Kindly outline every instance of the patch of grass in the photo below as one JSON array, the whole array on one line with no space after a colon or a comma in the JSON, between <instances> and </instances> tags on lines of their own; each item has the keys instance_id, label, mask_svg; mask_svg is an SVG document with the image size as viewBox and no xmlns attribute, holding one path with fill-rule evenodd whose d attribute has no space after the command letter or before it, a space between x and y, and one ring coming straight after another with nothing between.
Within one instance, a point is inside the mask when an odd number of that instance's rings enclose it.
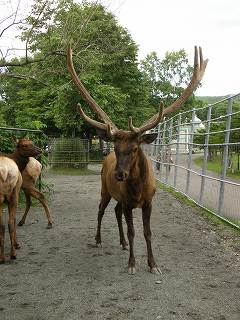
<instances>
[{"instance_id":1,"label":"patch of grass","mask_svg":"<svg viewBox=\"0 0 240 320\"><path fill-rule=\"evenodd\" d=\"M210 212L213 210L207 209L205 210L204 208L200 207L192 200L188 198L184 195L173 188L162 183L159 183L159 185L160 189L164 190L170 193L182 203L198 209L201 215L205 217L209 220L216 225L225 225L229 227L229 226L235 230L240 234L240 220L228 218L229 221L233 223L237 226L239 227L239 229L235 227L226 221L223 220L219 217Z\"/></svg>"},{"instance_id":2,"label":"patch of grass","mask_svg":"<svg viewBox=\"0 0 240 320\"><path fill-rule=\"evenodd\" d=\"M207 170L217 173L220 175L222 170L222 159L221 155L219 155L212 160L207 162ZM232 168L233 168L234 172L233 173L231 168L227 170L227 176L239 179L240 177L240 171L237 171L237 155L233 155L232 158ZM203 157L199 157L195 159L194 158L194 163L200 167L202 167L203 161Z\"/></svg>"},{"instance_id":3,"label":"patch of grass","mask_svg":"<svg viewBox=\"0 0 240 320\"><path fill-rule=\"evenodd\" d=\"M90 170L86 168L81 168L63 167L57 167L47 170L51 173L55 174L70 175L82 175L97 174L99 174L94 171Z\"/></svg>"}]
</instances>

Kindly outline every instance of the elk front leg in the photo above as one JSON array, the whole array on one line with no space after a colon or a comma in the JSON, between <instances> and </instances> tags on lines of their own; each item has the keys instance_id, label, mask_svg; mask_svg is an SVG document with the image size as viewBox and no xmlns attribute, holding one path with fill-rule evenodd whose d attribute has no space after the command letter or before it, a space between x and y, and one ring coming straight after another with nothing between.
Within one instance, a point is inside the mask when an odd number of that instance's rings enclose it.
<instances>
[{"instance_id":1,"label":"elk front leg","mask_svg":"<svg viewBox=\"0 0 240 320\"><path fill-rule=\"evenodd\" d=\"M120 245L122 245L122 249L124 250L128 250L127 249L128 244L125 238L122 223L122 206L120 202L118 202L115 208L116 219L117 219L119 231L120 241Z\"/></svg>"},{"instance_id":2,"label":"elk front leg","mask_svg":"<svg viewBox=\"0 0 240 320\"><path fill-rule=\"evenodd\" d=\"M3 204L1 203L0 206L0 263L4 263L5 262L4 247L4 243L5 229L5 225L3 223ZM0 201L3 202L3 198L2 201Z\"/></svg>"},{"instance_id":3,"label":"elk front leg","mask_svg":"<svg viewBox=\"0 0 240 320\"><path fill-rule=\"evenodd\" d=\"M19 244L17 243L16 234L16 216L17 202L15 201L10 201L8 204L9 215L8 228L10 237L11 245L10 258L12 259L16 259L16 248L19 248Z\"/></svg>"},{"instance_id":4,"label":"elk front leg","mask_svg":"<svg viewBox=\"0 0 240 320\"><path fill-rule=\"evenodd\" d=\"M132 211L132 209L128 208L124 208L124 214L127 225L127 234L129 242L130 252L129 256L128 269L128 273L130 274L134 274L136 273L135 262L135 258L133 249L135 232L134 229Z\"/></svg>"},{"instance_id":5,"label":"elk front leg","mask_svg":"<svg viewBox=\"0 0 240 320\"><path fill-rule=\"evenodd\" d=\"M152 208L152 204L150 202L146 202L148 203L145 203L142 209L142 214L143 226L144 236L146 241L148 258L148 265L150 268L150 272L153 273L157 274L161 273L161 271L158 267L153 256L151 242L151 235L150 220Z\"/></svg>"},{"instance_id":6,"label":"elk front leg","mask_svg":"<svg viewBox=\"0 0 240 320\"><path fill-rule=\"evenodd\" d=\"M100 204L99 203L98 219L97 232L95 238L97 247L101 247L101 224L103 216L105 212L105 210L111 198L112 197L108 194L102 194L102 198Z\"/></svg>"}]
</instances>

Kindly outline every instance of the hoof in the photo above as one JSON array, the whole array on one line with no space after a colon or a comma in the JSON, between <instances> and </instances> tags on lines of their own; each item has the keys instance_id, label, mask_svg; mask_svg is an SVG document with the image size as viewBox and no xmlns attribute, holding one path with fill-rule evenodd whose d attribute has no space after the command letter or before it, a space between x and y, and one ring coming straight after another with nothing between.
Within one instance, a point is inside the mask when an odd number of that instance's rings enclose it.
<instances>
[{"instance_id":1,"label":"hoof","mask_svg":"<svg viewBox=\"0 0 240 320\"><path fill-rule=\"evenodd\" d=\"M136 268L134 267L129 267L128 270L128 274L130 275L134 275L136 272Z\"/></svg>"},{"instance_id":2,"label":"hoof","mask_svg":"<svg viewBox=\"0 0 240 320\"><path fill-rule=\"evenodd\" d=\"M126 246L122 246L122 250L128 251L128 247Z\"/></svg>"},{"instance_id":3,"label":"hoof","mask_svg":"<svg viewBox=\"0 0 240 320\"><path fill-rule=\"evenodd\" d=\"M48 223L47 228L48 229L52 229L52 223Z\"/></svg>"},{"instance_id":4,"label":"hoof","mask_svg":"<svg viewBox=\"0 0 240 320\"><path fill-rule=\"evenodd\" d=\"M24 224L23 220L22 222L21 220L18 224L18 226L23 226Z\"/></svg>"},{"instance_id":5,"label":"hoof","mask_svg":"<svg viewBox=\"0 0 240 320\"><path fill-rule=\"evenodd\" d=\"M19 244L18 243L15 245L15 249L17 249L17 250L21 248Z\"/></svg>"},{"instance_id":6,"label":"hoof","mask_svg":"<svg viewBox=\"0 0 240 320\"><path fill-rule=\"evenodd\" d=\"M12 260L16 260L16 256L15 255L11 255L10 258Z\"/></svg>"},{"instance_id":7,"label":"hoof","mask_svg":"<svg viewBox=\"0 0 240 320\"><path fill-rule=\"evenodd\" d=\"M96 243L96 248L102 248L102 244L100 243Z\"/></svg>"},{"instance_id":8,"label":"hoof","mask_svg":"<svg viewBox=\"0 0 240 320\"><path fill-rule=\"evenodd\" d=\"M152 267L151 269L150 267L150 272L154 274L158 274L158 275L163 273L161 272L160 268L156 267Z\"/></svg>"}]
</instances>

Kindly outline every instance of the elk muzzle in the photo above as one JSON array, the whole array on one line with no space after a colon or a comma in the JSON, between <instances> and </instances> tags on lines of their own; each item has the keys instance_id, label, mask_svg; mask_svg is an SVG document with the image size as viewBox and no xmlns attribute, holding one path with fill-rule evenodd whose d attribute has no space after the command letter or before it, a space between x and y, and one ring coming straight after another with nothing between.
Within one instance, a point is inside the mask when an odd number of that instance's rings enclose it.
<instances>
[{"instance_id":1,"label":"elk muzzle","mask_svg":"<svg viewBox=\"0 0 240 320\"><path fill-rule=\"evenodd\" d=\"M126 170L120 169L115 169L115 173L114 174L117 181L124 181L126 180L128 176L128 172Z\"/></svg>"}]
</instances>

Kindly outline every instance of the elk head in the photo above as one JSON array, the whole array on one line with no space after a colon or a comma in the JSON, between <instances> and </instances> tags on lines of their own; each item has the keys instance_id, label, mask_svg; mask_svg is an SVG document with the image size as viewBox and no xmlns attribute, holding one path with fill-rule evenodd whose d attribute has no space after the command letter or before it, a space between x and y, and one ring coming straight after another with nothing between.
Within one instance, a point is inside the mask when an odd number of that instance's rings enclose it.
<instances>
[{"instance_id":1,"label":"elk head","mask_svg":"<svg viewBox=\"0 0 240 320\"><path fill-rule=\"evenodd\" d=\"M162 101L160 105L158 113L145 122L141 127L137 128L133 126L132 118L129 116L128 124L129 130L124 130L118 129L108 116L92 97L90 95L78 77L73 65L72 56L72 51L70 45L69 45L67 53L67 67L73 81L77 87L83 99L87 102L90 107L99 117L104 122L100 122L90 118L86 115L80 105L78 104L80 114L85 120L87 122L102 132L101 136L105 139L107 138L113 141L116 158L115 176L117 180L122 181L127 180L132 163L137 160L137 155L139 151L139 147L141 143L152 143L156 138L158 133L143 134L145 132L154 128L161 121L162 117L180 108L196 88L203 77L208 60L203 60L202 51L199 47L199 51L195 45L194 69L191 81L180 97L171 105L164 110Z\"/></svg>"},{"instance_id":2,"label":"elk head","mask_svg":"<svg viewBox=\"0 0 240 320\"><path fill-rule=\"evenodd\" d=\"M31 140L25 138L17 140L16 138L14 139L13 139L16 144L16 148L18 153L22 158L35 157L41 154L42 152L41 148L40 148L34 144Z\"/></svg>"}]
</instances>

